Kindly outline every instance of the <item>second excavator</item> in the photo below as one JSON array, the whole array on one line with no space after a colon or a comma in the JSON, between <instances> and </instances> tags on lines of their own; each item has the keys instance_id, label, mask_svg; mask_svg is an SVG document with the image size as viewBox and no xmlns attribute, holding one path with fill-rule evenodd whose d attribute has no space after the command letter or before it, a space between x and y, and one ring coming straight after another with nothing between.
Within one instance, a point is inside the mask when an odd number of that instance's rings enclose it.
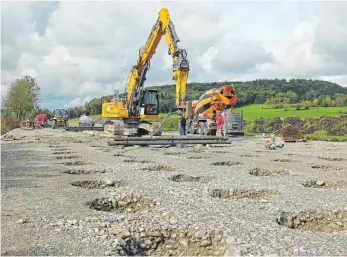
<instances>
[{"instance_id":1,"label":"second excavator","mask_svg":"<svg viewBox=\"0 0 347 257\"><path fill-rule=\"evenodd\" d=\"M102 103L102 118L104 121L104 131L111 132L116 136L140 136L148 134L157 135L161 135L160 122L150 122L142 119L154 119L158 118L159 110L159 102L158 91L146 89L144 87L147 72L150 68L150 61L162 37L164 37L168 47L168 54L173 58L173 80L176 85L176 94L175 105L178 110L184 111L185 107L186 86L189 70L189 63L186 50L178 47L179 38L176 33L174 25L172 22L167 8L162 8L149 36L145 45L140 49L137 63L131 69L130 74L126 88L126 97L122 99L116 93L111 102Z\"/></svg>"}]
</instances>

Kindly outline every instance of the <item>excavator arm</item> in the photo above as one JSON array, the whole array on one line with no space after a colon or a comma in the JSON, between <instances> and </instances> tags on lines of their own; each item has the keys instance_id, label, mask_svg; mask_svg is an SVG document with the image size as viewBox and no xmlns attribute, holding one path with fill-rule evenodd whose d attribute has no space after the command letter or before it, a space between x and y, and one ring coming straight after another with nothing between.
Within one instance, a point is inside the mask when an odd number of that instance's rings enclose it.
<instances>
[{"instance_id":1,"label":"excavator arm","mask_svg":"<svg viewBox=\"0 0 347 257\"><path fill-rule=\"evenodd\" d=\"M186 85L189 69L189 63L186 58L187 54L185 49L180 49L177 44L179 40L169 14L168 9L162 8L159 13L159 17L154 25L145 45L140 49L137 64L133 66L131 70L127 87L127 99L129 115L134 116L139 115L138 106L142 104L142 100L144 96L144 83L146 79L146 74L150 67L150 61L162 37L164 37L168 46L168 54L172 56L173 60L173 80L176 85L176 107L181 108L185 108L185 103Z\"/></svg>"}]
</instances>

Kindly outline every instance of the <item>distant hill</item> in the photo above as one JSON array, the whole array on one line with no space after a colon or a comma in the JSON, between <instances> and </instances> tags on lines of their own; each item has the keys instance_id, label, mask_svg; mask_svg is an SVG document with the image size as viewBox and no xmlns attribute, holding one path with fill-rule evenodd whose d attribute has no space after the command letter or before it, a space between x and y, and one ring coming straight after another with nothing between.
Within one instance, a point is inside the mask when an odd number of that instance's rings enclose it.
<instances>
[{"instance_id":1,"label":"distant hill","mask_svg":"<svg viewBox=\"0 0 347 257\"><path fill-rule=\"evenodd\" d=\"M235 90L239 97L236 107L240 107L251 104L268 104L278 108L294 107L292 105L301 105L301 107L318 106L347 106L347 88L339 86L338 84L320 80L302 79L293 79L289 80L279 79L261 79L257 80L244 82L238 81L232 81L203 83L193 82L187 84L187 89L186 100L197 100L203 93L209 89L225 85L234 85ZM160 113L166 113L174 106L175 100L175 84L148 87L149 88L157 89L160 97ZM100 97L90 101L86 106L72 108L69 110L71 117L79 117L83 112L88 115L101 114L100 102L101 103ZM104 101L110 100L112 95L105 97Z\"/></svg>"}]
</instances>

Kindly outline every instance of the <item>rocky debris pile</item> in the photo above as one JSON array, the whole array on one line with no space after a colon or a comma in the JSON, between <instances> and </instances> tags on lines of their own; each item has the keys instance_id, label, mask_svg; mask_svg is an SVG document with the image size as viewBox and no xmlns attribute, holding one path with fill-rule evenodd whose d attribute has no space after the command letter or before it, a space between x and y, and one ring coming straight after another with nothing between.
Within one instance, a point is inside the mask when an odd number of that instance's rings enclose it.
<instances>
[{"instance_id":1,"label":"rocky debris pile","mask_svg":"<svg viewBox=\"0 0 347 257\"><path fill-rule=\"evenodd\" d=\"M160 202L156 202L151 198L143 196L139 196L133 194L129 195L125 195L97 198L87 203L91 209L109 212L114 211L130 213L143 212L147 212L154 208L156 205L160 205Z\"/></svg>"},{"instance_id":2,"label":"rocky debris pile","mask_svg":"<svg viewBox=\"0 0 347 257\"><path fill-rule=\"evenodd\" d=\"M264 169L258 167L251 169L249 172L250 175L259 176L272 176L287 175L289 174L287 170L276 170Z\"/></svg>"},{"instance_id":3,"label":"rocky debris pile","mask_svg":"<svg viewBox=\"0 0 347 257\"><path fill-rule=\"evenodd\" d=\"M295 140L302 139L303 137L302 132L301 134L297 126L293 125L289 125L281 130L282 137L285 139L290 140Z\"/></svg>"},{"instance_id":4,"label":"rocky debris pile","mask_svg":"<svg viewBox=\"0 0 347 257\"><path fill-rule=\"evenodd\" d=\"M219 166L229 166L240 165L244 164L242 162L234 161L235 162L231 161L218 161L220 162L215 162L210 165Z\"/></svg>"},{"instance_id":5,"label":"rocky debris pile","mask_svg":"<svg viewBox=\"0 0 347 257\"><path fill-rule=\"evenodd\" d=\"M216 198L233 199L249 198L250 199L262 199L267 198L273 195L277 194L277 192L273 190L262 189L256 190L258 189L211 189L213 190L209 190L209 195Z\"/></svg>"},{"instance_id":6,"label":"rocky debris pile","mask_svg":"<svg viewBox=\"0 0 347 257\"><path fill-rule=\"evenodd\" d=\"M73 186L80 187L88 189L101 189L115 187L120 187L125 185L125 182L123 181L118 181L107 179L103 180L99 180L89 181L90 180L84 181L80 181L72 182L71 185Z\"/></svg>"},{"instance_id":7,"label":"rocky debris pile","mask_svg":"<svg viewBox=\"0 0 347 257\"><path fill-rule=\"evenodd\" d=\"M305 187L314 188L331 189L347 188L347 182L341 181L330 182L326 182L322 180L309 180L304 182L301 184Z\"/></svg>"},{"instance_id":8,"label":"rocky debris pile","mask_svg":"<svg viewBox=\"0 0 347 257\"><path fill-rule=\"evenodd\" d=\"M207 177L201 176L193 176L182 174L177 174L179 175L175 175L169 178L169 180L176 182L189 182L206 183L208 182L212 179Z\"/></svg>"},{"instance_id":9,"label":"rocky debris pile","mask_svg":"<svg viewBox=\"0 0 347 257\"><path fill-rule=\"evenodd\" d=\"M160 165L154 165L147 167L142 168L142 170L151 171L174 171L177 169L171 166L165 165L158 164Z\"/></svg>"},{"instance_id":10,"label":"rocky debris pile","mask_svg":"<svg viewBox=\"0 0 347 257\"><path fill-rule=\"evenodd\" d=\"M281 212L278 218L276 218L276 222L280 225L285 226L291 229L296 229L310 231L330 233L347 230L347 211L343 210L336 210L325 212L318 211L312 210L307 211L295 212Z\"/></svg>"},{"instance_id":11,"label":"rocky debris pile","mask_svg":"<svg viewBox=\"0 0 347 257\"><path fill-rule=\"evenodd\" d=\"M51 225L58 231L65 230L79 230L82 232L88 232L92 238L96 238L103 241L110 248L104 255L127 256L132 256L136 255L143 256L176 256L180 255L187 256L223 256L227 249L227 243L222 231L215 231L197 230L188 228L182 229L178 229L167 227L165 229L159 228L146 228L142 226L132 226L125 228L118 225L112 222L102 221L97 217L87 217L83 220L69 219L61 219Z\"/></svg>"},{"instance_id":12,"label":"rocky debris pile","mask_svg":"<svg viewBox=\"0 0 347 257\"><path fill-rule=\"evenodd\" d=\"M5 134L2 135L1 138L4 141L15 141L20 140L25 138L29 135L30 138L33 139L31 135L31 132L33 131L24 131L19 128L15 128Z\"/></svg>"}]
</instances>

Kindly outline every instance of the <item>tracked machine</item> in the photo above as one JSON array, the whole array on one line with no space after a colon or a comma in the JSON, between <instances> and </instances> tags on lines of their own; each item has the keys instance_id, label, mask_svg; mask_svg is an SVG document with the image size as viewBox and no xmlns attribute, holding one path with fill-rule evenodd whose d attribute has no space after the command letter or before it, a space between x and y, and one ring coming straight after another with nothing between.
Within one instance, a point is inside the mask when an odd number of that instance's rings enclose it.
<instances>
[{"instance_id":1,"label":"tracked machine","mask_svg":"<svg viewBox=\"0 0 347 257\"><path fill-rule=\"evenodd\" d=\"M160 123L156 122L150 122L142 119L154 119L158 118L159 110L159 102L158 91L151 89L145 89L144 85L146 78L146 74L150 67L150 62L162 37L164 37L168 47L168 54L173 58L173 80L176 85L176 109L185 110L186 81L187 82L189 70L189 63L186 50L178 47L179 38L176 33L174 25L171 20L168 9L163 8L159 11L159 15L145 44L139 51L139 56L136 64L131 69L126 88L126 97L120 98L117 91L113 99L109 102L102 103L102 117L99 122L104 128L105 132L110 132L116 136L126 136L130 137L134 136L153 135L161 135Z\"/></svg>"}]
</instances>

